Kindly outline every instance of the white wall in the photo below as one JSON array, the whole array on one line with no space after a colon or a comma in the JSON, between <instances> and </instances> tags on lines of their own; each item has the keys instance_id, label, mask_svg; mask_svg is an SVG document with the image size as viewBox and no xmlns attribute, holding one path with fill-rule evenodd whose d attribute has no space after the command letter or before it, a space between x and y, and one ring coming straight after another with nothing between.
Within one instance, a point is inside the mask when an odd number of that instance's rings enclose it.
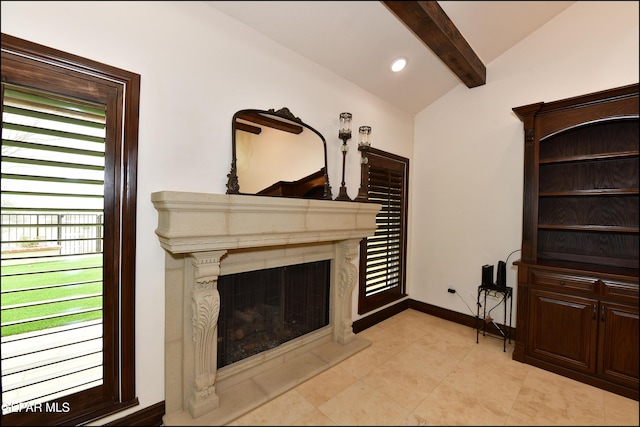
<instances>
[{"instance_id":1,"label":"white wall","mask_svg":"<svg viewBox=\"0 0 640 427\"><path fill-rule=\"evenodd\" d=\"M337 137L340 112L347 111L353 113L353 130L364 124L372 126L372 145L408 157L412 156L413 118L339 77L274 43L201 2L44 2L2 1L1 32L141 74L141 86L138 180L136 280L136 383L140 406L103 420L99 425L164 400L164 254L154 233L158 217L150 199L150 193L161 190L225 193L231 158L231 118L237 110L249 108L268 109L286 107L325 136L328 148L328 169L334 197L338 194L341 178L342 155L339 149L341 142ZM350 141L350 151L347 157L346 179L349 196L356 197L359 186L359 156L356 137Z\"/></svg>"},{"instance_id":2,"label":"white wall","mask_svg":"<svg viewBox=\"0 0 640 427\"><path fill-rule=\"evenodd\" d=\"M638 82L639 45L638 2L604 2L578 1L523 41L487 65L487 84L473 89L459 85L416 116L411 178L413 182L411 244L410 249L409 294L414 299L465 314L475 314L476 288L481 282L481 267L485 264L495 265L512 251L520 248L522 224L524 127L511 108L538 102L548 102ZM521 256L519 252L510 257L507 269L507 284L516 288L516 268L511 264ZM502 322L503 311L498 307L491 316ZM459 295L447 293L448 286L454 287ZM513 326L515 326L515 306L514 302Z\"/></svg>"}]
</instances>

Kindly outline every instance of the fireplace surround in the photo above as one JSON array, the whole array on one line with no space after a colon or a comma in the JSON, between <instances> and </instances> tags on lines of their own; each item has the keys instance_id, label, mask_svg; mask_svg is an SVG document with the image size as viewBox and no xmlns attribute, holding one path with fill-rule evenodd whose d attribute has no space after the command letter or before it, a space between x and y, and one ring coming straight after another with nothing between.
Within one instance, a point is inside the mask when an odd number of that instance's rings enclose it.
<instances>
[{"instance_id":1,"label":"fireplace surround","mask_svg":"<svg viewBox=\"0 0 640 427\"><path fill-rule=\"evenodd\" d=\"M379 204L242 195L228 195L186 192L162 191L151 194L151 200L158 213L157 235L165 253L165 425L219 425L227 423L368 346L368 341L355 335L352 330L352 295L357 279L358 270L355 264L361 239L374 234ZM278 346L217 369L218 318L221 304L217 278L233 274L321 261L329 260L329 324Z\"/></svg>"}]
</instances>

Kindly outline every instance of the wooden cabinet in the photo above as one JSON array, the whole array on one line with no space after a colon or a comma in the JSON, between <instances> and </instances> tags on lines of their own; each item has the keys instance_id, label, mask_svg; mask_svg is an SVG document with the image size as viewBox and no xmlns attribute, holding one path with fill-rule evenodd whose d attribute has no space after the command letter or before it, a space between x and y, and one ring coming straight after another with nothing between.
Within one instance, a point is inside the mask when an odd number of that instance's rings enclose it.
<instances>
[{"instance_id":1,"label":"wooden cabinet","mask_svg":"<svg viewBox=\"0 0 640 427\"><path fill-rule=\"evenodd\" d=\"M518 267L516 334L513 358L638 400L639 330L638 303L639 235L639 157L638 84L627 86L553 102L531 104L513 109L524 125L524 191L521 259L515 263Z\"/></svg>"},{"instance_id":2,"label":"wooden cabinet","mask_svg":"<svg viewBox=\"0 0 640 427\"><path fill-rule=\"evenodd\" d=\"M639 316L637 290L635 297L627 298L630 304L606 301L604 294L608 292L607 287L619 287L625 289L633 289L633 283L607 282L594 277L567 275L535 269L529 269L530 303L529 330L527 346L529 355L548 362L589 374L596 374L611 381L627 385L632 388L637 385L638 379Z\"/></svg>"},{"instance_id":3,"label":"wooden cabinet","mask_svg":"<svg viewBox=\"0 0 640 427\"><path fill-rule=\"evenodd\" d=\"M594 299L574 296L562 293L536 289L531 289L531 315L529 341L528 345L530 354L535 357L570 368L585 372L595 372L596 364L596 342L598 322L595 318L597 311L598 301Z\"/></svg>"},{"instance_id":4,"label":"wooden cabinet","mask_svg":"<svg viewBox=\"0 0 640 427\"><path fill-rule=\"evenodd\" d=\"M600 321L601 329L599 333L598 356L598 368L597 372L599 376L613 382L625 385L632 389L638 390L638 349L640 344L639 339L639 312L637 304L634 306L600 302Z\"/></svg>"}]
</instances>

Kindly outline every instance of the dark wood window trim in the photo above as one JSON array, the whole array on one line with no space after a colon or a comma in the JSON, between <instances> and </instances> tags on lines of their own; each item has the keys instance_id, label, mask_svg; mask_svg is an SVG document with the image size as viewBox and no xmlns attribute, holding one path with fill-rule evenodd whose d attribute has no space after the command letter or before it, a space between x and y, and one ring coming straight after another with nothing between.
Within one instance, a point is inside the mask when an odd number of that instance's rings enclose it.
<instances>
[{"instance_id":1,"label":"dark wood window trim","mask_svg":"<svg viewBox=\"0 0 640 427\"><path fill-rule=\"evenodd\" d=\"M110 222L105 220L105 234L110 233L114 243L105 253L104 280L111 288L104 296L104 364L105 368L103 385L58 399L61 408L65 402L71 410L51 413L16 412L2 416L2 425L75 425L87 423L137 405L138 400L135 394L135 267L137 152L140 75L11 36L2 33L2 83L19 85L89 100L100 97L93 88L99 86L111 94L107 109L113 109L107 132L113 134L111 152L106 162L112 162L112 174L105 178L105 211L111 214Z\"/></svg>"},{"instance_id":2,"label":"dark wood window trim","mask_svg":"<svg viewBox=\"0 0 640 427\"><path fill-rule=\"evenodd\" d=\"M363 314L387 305L406 296L405 290L408 206L408 191L409 159L371 147L359 147L363 157L360 192L355 201L381 203L383 206L376 219L379 228L373 238L363 239L360 245L360 265L358 313ZM385 240L390 250L385 254L380 254L381 238ZM386 289L374 293L370 292L371 287L375 284ZM383 266L384 260L398 259L392 267L389 263ZM380 272L388 279L380 279L376 272ZM386 273L381 271L386 268Z\"/></svg>"}]
</instances>

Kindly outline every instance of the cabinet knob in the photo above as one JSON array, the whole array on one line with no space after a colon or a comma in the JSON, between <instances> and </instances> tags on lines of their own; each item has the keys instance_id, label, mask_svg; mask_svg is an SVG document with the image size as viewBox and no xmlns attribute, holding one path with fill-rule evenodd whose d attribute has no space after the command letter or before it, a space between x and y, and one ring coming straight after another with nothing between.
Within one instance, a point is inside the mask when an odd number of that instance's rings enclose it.
<instances>
[{"instance_id":1,"label":"cabinet knob","mask_svg":"<svg viewBox=\"0 0 640 427\"><path fill-rule=\"evenodd\" d=\"M564 287L565 283L564 281L560 281L559 283L562 287L563 285Z\"/></svg>"},{"instance_id":2,"label":"cabinet knob","mask_svg":"<svg viewBox=\"0 0 640 427\"><path fill-rule=\"evenodd\" d=\"M597 308L596 304L593 304L592 307L592 320L597 320Z\"/></svg>"},{"instance_id":3,"label":"cabinet knob","mask_svg":"<svg viewBox=\"0 0 640 427\"><path fill-rule=\"evenodd\" d=\"M605 305L601 306L601 322L604 322L605 320L605 306L603 306Z\"/></svg>"}]
</instances>

